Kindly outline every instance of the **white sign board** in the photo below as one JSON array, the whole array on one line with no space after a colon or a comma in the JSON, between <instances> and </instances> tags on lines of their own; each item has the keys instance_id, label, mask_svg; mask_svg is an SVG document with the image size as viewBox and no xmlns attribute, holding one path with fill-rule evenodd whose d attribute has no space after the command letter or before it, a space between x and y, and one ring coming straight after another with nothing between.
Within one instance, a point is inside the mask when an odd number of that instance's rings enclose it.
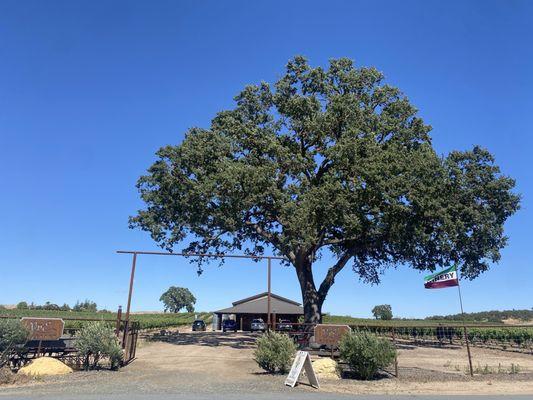
<instances>
[{"instance_id":1,"label":"white sign board","mask_svg":"<svg viewBox=\"0 0 533 400\"><path fill-rule=\"evenodd\" d=\"M294 387L298 381L303 367L310 383L314 388L319 388L318 380L314 371L309 353L304 351L298 351L295 358L290 371L285 381L285 385L289 386Z\"/></svg>"}]
</instances>

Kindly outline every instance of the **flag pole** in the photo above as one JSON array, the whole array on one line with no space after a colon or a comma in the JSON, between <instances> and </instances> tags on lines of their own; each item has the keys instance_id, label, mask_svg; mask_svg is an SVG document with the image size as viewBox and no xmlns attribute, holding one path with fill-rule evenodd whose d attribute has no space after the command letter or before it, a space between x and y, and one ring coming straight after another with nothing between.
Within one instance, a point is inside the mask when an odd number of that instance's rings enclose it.
<instances>
[{"instance_id":1,"label":"flag pole","mask_svg":"<svg viewBox=\"0 0 533 400\"><path fill-rule=\"evenodd\" d=\"M465 314L463 308L463 304L460 286L459 272L457 268L456 273L457 275L458 291L460 303L462 317L464 333L467 350L469 365L470 376L473 377L473 369L471 355L467 330L465 318Z\"/></svg>"}]
</instances>

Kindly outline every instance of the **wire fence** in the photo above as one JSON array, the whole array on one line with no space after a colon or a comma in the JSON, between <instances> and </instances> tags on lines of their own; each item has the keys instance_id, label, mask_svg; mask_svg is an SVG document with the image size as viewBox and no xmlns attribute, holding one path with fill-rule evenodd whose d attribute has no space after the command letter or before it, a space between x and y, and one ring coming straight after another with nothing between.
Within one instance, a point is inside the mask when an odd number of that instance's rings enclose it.
<instances>
[{"instance_id":1,"label":"wire fence","mask_svg":"<svg viewBox=\"0 0 533 400\"><path fill-rule=\"evenodd\" d=\"M403 368L436 370L447 373L483 374L533 372L533 325L523 325L437 324L400 324L394 322L387 324L348 324L352 331L366 331L391 341L397 350L398 355L388 372L398 377L399 367ZM301 348L318 354L340 357L336 346L327 346L315 342L313 324L284 324L281 331L290 335Z\"/></svg>"},{"instance_id":2,"label":"wire fence","mask_svg":"<svg viewBox=\"0 0 533 400\"><path fill-rule=\"evenodd\" d=\"M399 343L423 346L462 346L466 345L465 336L465 326L469 344L475 347L480 347L498 350L519 352L533 354L533 325L508 325L452 324L446 325L442 324L412 325L392 324L388 325L381 323L379 324L353 324L347 325L353 330L363 330L372 332L379 336L389 338ZM276 331L288 333L304 346L312 342L313 333L315 325L311 324L294 323L292 324L284 324L282 328L274 327Z\"/></svg>"},{"instance_id":3,"label":"wire fence","mask_svg":"<svg viewBox=\"0 0 533 400\"><path fill-rule=\"evenodd\" d=\"M487 348L496 350L511 351L533 354L533 326L524 325L518 326L490 325L454 325L450 326L446 325L432 326L381 326L353 325L351 329L363 329L371 331L381 336L393 338L400 343L408 343L421 346L448 346L458 345L462 346L466 345L465 336L465 327L468 341L471 346Z\"/></svg>"}]
</instances>

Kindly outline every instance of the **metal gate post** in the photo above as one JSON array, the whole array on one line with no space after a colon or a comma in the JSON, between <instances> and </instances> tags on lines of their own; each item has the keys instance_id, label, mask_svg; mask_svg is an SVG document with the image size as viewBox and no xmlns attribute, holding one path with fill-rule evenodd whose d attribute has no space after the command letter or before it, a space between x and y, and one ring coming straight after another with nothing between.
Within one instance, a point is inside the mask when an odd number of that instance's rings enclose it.
<instances>
[{"instance_id":1,"label":"metal gate post","mask_svg":"<svg viewBox=\"0 0 533 400\"><path fill-rule=\"evenodd\" d=\"M124 328L124 334L123 347L124 349L127 341L130 320L130 312L133 287L135 271L136 266L137 254L135 251L133 254L131 273L130 276L129 290L127 306L126 313Z\"/></svg>"},{"instance_id":2,"label":"metal gate post","mask_svg":"<svg viewBox=\"0 0 533 400\"><path fill-rule=\"evenodd\" d=\"M268 307L267 314L267 326L270 331L272 325L271 314L271 258L269 257L267 258L268 264L267 289L268 293L267 298L267 309Z\"/></svg>"}]
</instances>

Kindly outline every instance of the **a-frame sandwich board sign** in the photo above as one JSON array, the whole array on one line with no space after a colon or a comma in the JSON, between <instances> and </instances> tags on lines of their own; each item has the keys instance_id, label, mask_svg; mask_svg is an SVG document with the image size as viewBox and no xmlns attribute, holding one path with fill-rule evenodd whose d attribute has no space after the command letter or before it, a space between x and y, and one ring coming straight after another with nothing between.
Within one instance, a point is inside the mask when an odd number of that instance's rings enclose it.
<instances>
[{"instance_id":1,"label":"a-frame sandwich board sign","mask_svg":"<svg viewBox=\"0 0 533 400\"><path fill-rule=\"evenodd\" d=\"M295 358L290 371L285 381L285 385L289 386L294 387L297 383L303 368L305 369L305 372L309 380L310 385L318 389L320 388L316 375L314 371L309 353L304 351L298 351Z\"/></svg>"}]
</instances>

